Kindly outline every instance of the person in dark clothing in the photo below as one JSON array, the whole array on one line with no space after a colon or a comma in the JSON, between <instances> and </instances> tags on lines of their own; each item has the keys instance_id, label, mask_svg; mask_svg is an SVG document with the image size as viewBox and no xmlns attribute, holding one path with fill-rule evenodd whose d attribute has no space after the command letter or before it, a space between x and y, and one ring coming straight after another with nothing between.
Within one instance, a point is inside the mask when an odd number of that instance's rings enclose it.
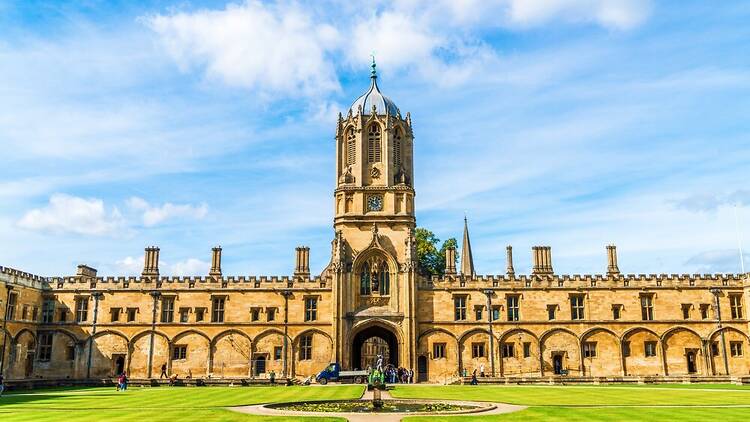
<instances>
[{"instance_id":1,"label":"person in dark clothing","mask_svg":"<svg viewBox=\"0 0 750 422\"><path fill-rule=\"evenodd\" d=\"M161 367L161 372L160 379L163 378L169 378L167 374L167 365L165 364L164 363Z\"/></svg>"},{"instance_id":2,"label":"person in dark clothing","mask_svg":"<svg viewBox=\"0 0 750 422\"><path fill-rule=\"evenodd\" d=\"M2 374L0 374L0 397L1 397L5 387L4 386L4 380Z\"/></svg>"}]
</instances>

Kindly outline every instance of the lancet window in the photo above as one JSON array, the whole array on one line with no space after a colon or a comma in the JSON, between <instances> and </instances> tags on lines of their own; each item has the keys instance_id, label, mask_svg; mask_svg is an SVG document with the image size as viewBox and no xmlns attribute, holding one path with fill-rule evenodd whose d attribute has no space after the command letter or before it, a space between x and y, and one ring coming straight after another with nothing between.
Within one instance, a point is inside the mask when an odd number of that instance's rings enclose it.
<instances>
[{"instance_id":1,"label":"lancet window","mask_svg":"<svg viewBox=\"0 0 750 422\"><path fill-rule=\"evenodd\" d=\"M373 124L369 126L368 133L368 162L370 163L381 162L381 135L380 126L374 122Z\"/></svg>"},{"instance_id":2,"label":"lancet window","mask_svg":"<svg viewBox=\"0 0 750 422\"><path fill-rule=\"evenodd\" d=\"M362 265L360 273L360 295L365 296L375 294L386 296L390 294L390 273L388 265L385 261L377 257L373 257Z\"/></svg>"},{"instance_id":3,"label":"lancet window","mask_svg":"<svg viewBox=\"0 0 750 422\"><path fill-rule=\"evenodd\" d=\"M346 166L352 165L356 163L356 141L354 129L350 128L347 132L346 139Z\"/></svg>"},{"instance_id":4,"label":"lancet window","mask_svg":"<svg viewBox=\"0 0 750 422\"><path fill-rule=\"evenodd\" d=\"M395 133L394 139L393 150L393 160L394 164L397 169L401 166L402 162L402 134L400 129L397 129Z\"/></svg>"}]
</instances>

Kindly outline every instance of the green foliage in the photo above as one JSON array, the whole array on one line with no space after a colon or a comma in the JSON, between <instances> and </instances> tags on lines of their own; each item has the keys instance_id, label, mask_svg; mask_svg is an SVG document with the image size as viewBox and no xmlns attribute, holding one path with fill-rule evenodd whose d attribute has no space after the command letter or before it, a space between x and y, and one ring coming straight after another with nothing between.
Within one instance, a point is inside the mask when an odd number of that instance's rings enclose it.
<instances>
[{"instance_id":1,"label":"green foliage","mask_svg":"<svg viewBox=\"0 0 750 422\"><path fill-rule=\"evenodd\" d=\"M434 233L427 229L418 227L415 231L416 244L419 272L423 275L443 275L445 271L445 254L448 247L452 246L457 248L457 240L454 238L447 239L438 250L438 246L440 239L436 237ZM458 261L458 251L456 254L456 264Z\"/></svg>"}]
</instances>

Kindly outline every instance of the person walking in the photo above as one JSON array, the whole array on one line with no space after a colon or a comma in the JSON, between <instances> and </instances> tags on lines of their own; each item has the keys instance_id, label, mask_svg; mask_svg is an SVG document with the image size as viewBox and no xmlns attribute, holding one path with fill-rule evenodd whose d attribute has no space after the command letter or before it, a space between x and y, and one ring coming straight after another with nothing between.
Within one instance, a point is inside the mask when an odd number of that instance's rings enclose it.
<instances>
[{"instance_id":1,"label":"person walking","mask_svg":"<svg viewBox=\"0 0 750 422\"><path fill-rule=\"evenodd\" d=\"M165 364L164 363L161 367L161 372L160 379L163 378L169 378L169 376L167 374L167 365Z\"/></svg>"},{"instance_id":2,"label":"person walking","mask_svg":"<svg viewBox=\"0 0 750 422\"><path fill-rule=\"evenodd\" d=\"M481 363L480 366L480 375L481 377L485 377L485 367L484 363Z\"/></svg>"},{"instance_id":3,"label":"person walking","mask_svg":"<svg viewBox=\"0 0 750 422\"><path fill-rule=\"evenodd\" d=\"M2 374L0 374L0 396L1 398L4 390L4 379Z\"/></svg>"},{"instance_id":4,"label":"person walking","mask_svg":"<svg viewBox=\"0 0 750 422\"><path fill-rule=\"evenodd\" d=\"M123 386L123 381L124 373L119 375L118 374L117 382L117 386L116 391L118 391L122 390Z\"/></svg>"},{"instance_id":5,"label":"person walking","mask_svg":"<svg viewBox=\"0 0 750 422\"><path fill-rule=\"evenodd\" d=\"M120 380L120 391L126 391L127 389L129 380L124 371L121 375Z\"/></svg>"},{"instance_id":6,"label":"person walking","mask_svg":"<svg viewBox=\"0 0 750 422\"><path fill-rule=\"evenodd\" d=\"M271 384L275 384L275 379L276 375L274 370L271 370L269 374L270 382Z\"/></svg>"}]
</instances>

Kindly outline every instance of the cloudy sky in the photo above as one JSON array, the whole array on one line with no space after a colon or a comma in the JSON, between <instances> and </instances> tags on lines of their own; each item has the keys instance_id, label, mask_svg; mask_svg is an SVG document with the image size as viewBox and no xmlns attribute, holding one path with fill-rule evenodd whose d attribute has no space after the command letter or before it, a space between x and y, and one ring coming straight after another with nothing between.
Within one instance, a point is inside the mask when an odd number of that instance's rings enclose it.
<instances>
[{"instance_id":1,"label":"cloudy sky","mask_svg":"<svg viewBox=\"0 0 750 422\"><path fill-rule=\"evenodd\" d=\"M605 244L617 244L623 273L740 272L738 238L750 245L750 24L750 4L744 1L550 0L214 2L186 1L0 1L0 264L44 275L70 275L81 262L96 267L104 275L139 274L145 245L161 246L162 274L206 274L212 245L224 246L224 274L291 274L296 245L309 245L314 273L327 263L331 237L335 120L368 85L370 53L377 56L381 87L414 121L418 224L434 231L440 238L460 237L464 213L468 215L478 273L503 273L505 245L514 245L517 272L529 272L531 245L551 245L557 273L600 273L606 270Z\"/></svg>"}]
</instances>

